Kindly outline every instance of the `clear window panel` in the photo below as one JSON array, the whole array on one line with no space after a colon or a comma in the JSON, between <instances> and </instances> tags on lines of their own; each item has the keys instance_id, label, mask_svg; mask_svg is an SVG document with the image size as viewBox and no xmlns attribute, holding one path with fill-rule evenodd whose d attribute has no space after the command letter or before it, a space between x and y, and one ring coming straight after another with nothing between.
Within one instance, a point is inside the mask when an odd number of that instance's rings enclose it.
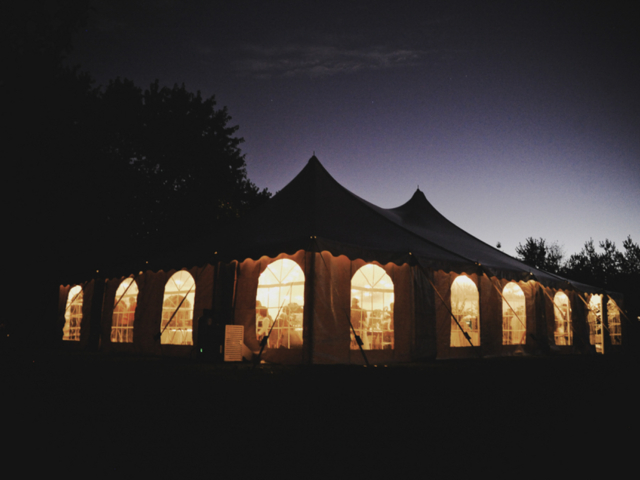
<instances>
[{"instance_id":1,"label":"clear window panel","mask_svg":"<svg viewBox=\"0 0 640 480\"><path fill-rule=\"evenodd\" d=\"M555 318L554 339L556 345L572 345L572 325L571 308L568 296L565 293L558 291L554 298L554 314Z\"/></svg>"},{"instance_id":2,"label":"clear window panel","mask_svg":"<svg viewBox=\"0 0 640 480\"><path fill-rule=\"evenodd\" d=\"M470 346L465 334L469 335L472 346L480 345L479 303L479 292L474 282L468 276L462 275L456 278L451 287L451 307L452 313L457 321L451 320L451 347Z\"/></svg>"},{"instance_id":3,"label":"clear window panel","mask_svg":"<svg viewBox=\"0 0 640 480\"><path fill-rule=\"evenodd\" d=\"M79 341L80 339L82 317L83 295L82 287L76 284L69 292L65 312L65 324L63 330L63 340L72 341Z\"/></svg>"},{"instance_id":4,"label":"clear window panel","mask_svg":"<svg viewBox=\"0 0 640 480\"><path fill-rule=\"evenodd\" d=\"M301 348L303 343L304 278L304 273L300 267L295 261L288 259L281 259L269 264L259 278L256 300L256 337L260 341L267 337L266 347L290 349Z\"/></svg>"},{"instance_id":5,"label":"clear window panel","mask_svg":"<svg viewBox=\"0 0 640 480\"><path fill-rule=\"evenodd\" d=\"M133 278L127 278L120 283L115 296L112 319L111 342L118 343L132 343L133 341L135 311L137 304L138 288L137 284Z\"/></svg>"},{"instance_id":6,"label":"clear window panel","mask_svg":"<svg viewBox=\"0 0 640 480\"><path fill-rule=\"evenodd\" d=\"M353 329L362 343L362 348L367 350L382 349L394 349L394 285L388 274L379 266L372 264L367 264L360 268L353 277L351 285L351 324L353 328L350 334L351 338L350 349L359 349Z\"/></svg>"},{"instance_id":7,"label":"clear window panel","mask_svg":"<svg viewBox=\"0 0 640 480\"><path fill-rule=\"evenodd\" d=\"M520 287L515 283L511 282L505 286L502 293L503 297L502 307L503 315L503 345L509 345L526 344L526 306L524 293Z\"/></svg>"},{"instance_id":8,"label":"clear window panel","mask_svg":"<svg viewBox=\"0 0 640 480\"><path fill-rule=\"evenodd\" d=\"M192 335L193 329L193 313L195 301L195 283L193 278L189 272L183 270L176 273L170 278L165 287L161 326L161 344L188 345L193 345Z\"/></svg>"},{"instance_id":9,"label":"clear window panel","mask_svg":"<svg viewBox=\"0 0 640 480\"><path fill-rule=\"evenodd\" d=\"M621 345L622 343L621 321L620 316L620 312L619 308L613 299L609 298L609 300L607 303L607 314L609 331L612 345Z\"/></svg>"},{"instance_id":10,"label":"clear window panel","mask_svg":"<svg viewBox=\"0 0 640 480\"><path fill-rule=\"evenodd\" d=\"M591 295L589 303L589 311L587 319L588 319L590 344L595 346L598 353L603 353L603 339L602 308L602 295L596 294Z\"/></svg>"}]
</instances>

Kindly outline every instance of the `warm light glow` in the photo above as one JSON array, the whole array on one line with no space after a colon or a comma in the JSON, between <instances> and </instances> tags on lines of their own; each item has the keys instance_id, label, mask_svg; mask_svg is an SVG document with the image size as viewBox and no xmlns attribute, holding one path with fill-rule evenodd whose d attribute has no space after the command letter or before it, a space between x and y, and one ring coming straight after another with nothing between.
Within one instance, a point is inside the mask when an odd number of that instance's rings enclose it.
<instances>
[{"instance_id":1,"label":"warm light glow","mask_svg":"<svg viewBox=\"0 0 640 480\"><path fill-rule=\"evenodd\" d=\"M134 323L135 312L137 304L138 288L137 284L133 278L127 278L120 283L115 296L112 319L111 342L118 343L133 343Z\"/></svg>"},{"instance_id":2,"label":"warm light glow","mask_svg":"<svg viewBox=\"0 0 640 480\"><path fill-rule=\"evenodd\" d=\"M259 278L256 300L256 338L261 341L268 334L267 348L301 348L303 341L304 282L304 273L300 267L295 261L288 259L281 259L269 264Z\"/></svg>"},{"instance_id":3,"label":"warm light glow","mask_svg":"<svg viewBox=\"0 0 640 480\"><path fill-rule=\"evenodd\" d=\"M82 315L83 297L82 286L77 285L70 289L67 300L65 311L65 324L63 330L63 340L74 341L79 341L80 339Z\"/></svg>"},{"instance_id":4,"label":"warm light glow","mask_svg":"<svg viewBox=\"0 0 640 480\"><path fill-rule=\"evenodd\" d=\"M478 290L474 282L468 276L462 275L456 278L451 287L451 309L454 316L457 321L451 319L451 347L470 346L469 342L465 336L465 332L469 336L472 346L480 346L479 311L479 295Z\"/></svg>"},{"instance_id":5,"label":"warm light glow","mask_svg":"<svg viewBox=\"0 0 640 480\"><path fill-rule=\"evenodd\" d=\"M360 268L353 276L351 287L351 323L356 333L362 341L362 348L367 350L378 349L394 349L394 293L393 282L383 268L374 264L367 264ZM350 349L359 349L356 339L351 331Z\"/></svg>"},{"instance_id":6,"label":"warm light glow","mask_svg":"<svg viewBox=\"0 0 640 480\"><path fill-rule=\"evenodd\" d=\"M591 295L589 303L589 311L587 319L588 320L590 344L595 345L597 353L604 353L603 344L602 306L602 295L596 294Z\"/></svg>"},{"instance_id":7,"label":"warm light glow","mask_svg":"<svg viewBox=\"0 0 640 480\"><path fill-rule=\"evenodd\" d=\"M620 312L619 308L616 303L613 299L609 298L609 300L607 303L607 311L608 327L612 346L613 345L622 345L622 334L621 327Z\"/></svg>"},{"instance_id":8,"label":"warm light glow","mask_svg":"<svg viewBox=\"0 0 640 480\"><path fill-rule=\"evenodd\" d=\"M572 336L573 338L571 307L568 296L559 290L554 297L554 306L555 326L554 337L556 345L572 345Z\"/></svg>"},{"instance_id":9,"label":"warm light glow","mask_svg":"<svg viewBox=\"0 0 640 480\"><path fill-rule=\"evenodd\" d=\"M162 316L161 331L165 330L161 337L161 344L189 345L193 344L192 336L193 312L195 301L195 283L193 278L189 272L182 270L177 272L170 278L165 287Z\"/></svg>"},{"instance_id":10,"label":"warm light glow","mask_svg":"<svg viewBox=\"0 0 640 480\"><path fill-rule=\"evenodd\" d=\"M510 282L504 288L502 293L503 297L502 305L503 317L503 345L526 344L526 309L524 292L516 283Z\"/></svg>"}]
</instances>

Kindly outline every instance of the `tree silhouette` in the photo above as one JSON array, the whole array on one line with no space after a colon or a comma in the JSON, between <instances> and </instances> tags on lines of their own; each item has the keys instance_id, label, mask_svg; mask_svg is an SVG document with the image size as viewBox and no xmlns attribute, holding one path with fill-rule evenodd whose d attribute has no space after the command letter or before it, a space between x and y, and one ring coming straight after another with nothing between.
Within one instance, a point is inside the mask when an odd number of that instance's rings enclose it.
<instances>
[{"instance_id":1,"label":"tree silhouette","mask_svg":"<svg viewBox=\"0 0 640 480\"><path fill-rule=\"evenodd\" d=\"M210 234L271 196L266 189L261 191L247 178L245 159L239 147L244 139L233 136L239 127L228 125L231 119L226 108L216 109L214 97L203 99L200 94L188 92L184 86L160 87L157 81L144 91L127 80L115 79L98 96L102 136L99 141L101 178L108 179L101 187L112 202L107 204L99 220L105 236L118 231L118 238L127 239L129 252L123 250L121 254L140 258L172 250L200 235Z\"/></svg>"},{"instance_id":2,"label":"tree silhouette","mask_svg":"<svg viewBox=\"0 0 640 480\"><path fill-rule=\"evenodd\" d=\"M630 236L623 242L624 252L620 252L613 241L607 240L598 243L603 252L597 252L592 239L586 242L581 252L571 255L563 267L562 273L582 282L611 289L618 287L627 280L640 276L640 246L632 241Z\"/></svg>"},{"instance_id":3,"label":"tree silhouette","mask_svg":"<svg viewBox=\"0 0 640 480\"><path fill-rule=\"evenodd\" d=\"M582 250L578 253L572 255L563 263L560 249L554 244L549 244L543 239L527 238L524 246L520 244L516 248L518 258L528 264L582 283L621 293L625 296L625 310L629 312L630 319L637 319L640 314L640 261L640 246L629 237L623 241L623 251L619 251L614 242L607 239L600 242L597 249L592 239L586 242Z\"/></svg>"},{"instance_id":4,"label":"tree silhouette","mask_svg":"<svg viewBox=\"0 0 640 480\"><path fill-rule=\"evenodd\" d=\"M85 0L4 2L0 8L0 46L5 67L0 75L0 107L7 124L2 135L13 168L8 177L16 206L8 212L14 242L31 248L22 259L23 285L30 285L29 298L22 302L35 308L33 318L49 322L56 317L57 285L86 281L96 276L121 276L147 268L170 268L168 264L145 265L145 260L158 257L201 235L211 234L270 196L266 189L261 191L247 178L245 159L239 148L241 141L225 107L217 109L214 99L189 92L184 86L162 87L156 82L144 90L127 80L114 79L105 89L96 88L90 75L63 65L64 56L71 50L73 37L86 21L90 4ZM21 323L16 319L9 329L15 331ZM55 329L54 322L45 327Z\"/></svg>"},{"instance_id":5,"label":"tree silhouette","mask_svg":"<svg viewBox=\"0 0 640 480\"><path fill-rule=\"evenodd\" d=\"M161 87L158 80L143 90L128 80L114 79L104 89L96 88L89 74L62 65L65 55L71 50L73 36L85 22L89 11L88 2L77 0L41 1L28 1L2 6L3 44L7 67L0 78L0 99L4 115L12 121L7 134L9 151L14 151L14 164L20 168L17 177L21 203L29 212L15 210L17 229L31 239L46 235L42 254L52 261L62 278L89 278L96 272L129 273L150 257L158 257L201 235L212 234L270 196L266 189L261 191L247 178L245 158L240 149L242 142L226 108L216 108L215 98L188 91L185 86Z\"/></svg>"},{"instance_id":6,"label":"tree silhouette","mask_svg":"<svg viewBox=\"0 0 640 480\"><path fill-rule=\"evenodd\" d=\"M553 273L557 273L561 270L563 256L562 249L555 243L548 244L544 238L536 239L529 237L525 240L525 245L519 244L516 248L517 257L525 263L536 268L544 270Z\"/></svg>"}]
</instances>

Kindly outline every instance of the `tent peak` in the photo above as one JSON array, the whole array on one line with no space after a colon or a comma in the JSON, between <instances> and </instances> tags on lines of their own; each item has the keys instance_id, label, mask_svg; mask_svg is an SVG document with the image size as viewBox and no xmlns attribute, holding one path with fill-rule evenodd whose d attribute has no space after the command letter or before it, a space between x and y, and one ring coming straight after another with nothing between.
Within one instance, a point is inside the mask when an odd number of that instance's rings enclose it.
<instances>
[{"instance_id":1,"label":"tent peak","mask_svg":"<svg viewBox=\"0 0 640 480\"><path fill-rule=\"evenodd\" d=\"M312 156L309 160L308 163L316 163L320 164L320 163L314 152Z\"/></svg>"},{"instance_id":2,"label":"tent peak","mask_svg":"<svg viewBox=\"0 0 640 480\"><path fill-rule=\"evenodd\" d=\"M430 204L423 191L422 192L418 186L416 190L412 196L408 203L416 202L420 202L421 204L426 201L426 202Z\"/></svg>"},{"instance_id":3,"label":"tent peak","mask_svg":"<svg viewBox=\"0 0 640 480\"><path fill-rule=\"evenodd\" d=\"M316 156L314 151L314 153L308 161L306 166L300 174L314 172L310 174L313 176L320 174L328 176L335 182L335 180L321 163Z\"/></svg>"}]
</instances>

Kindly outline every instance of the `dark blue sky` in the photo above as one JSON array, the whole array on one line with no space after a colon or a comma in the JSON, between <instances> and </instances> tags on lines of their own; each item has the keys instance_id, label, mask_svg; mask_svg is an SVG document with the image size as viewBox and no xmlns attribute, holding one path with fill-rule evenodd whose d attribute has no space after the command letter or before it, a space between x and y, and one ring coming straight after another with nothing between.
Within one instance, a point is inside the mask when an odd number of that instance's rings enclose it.
<instances>
[{"instance_id":1,"label":"dark blue sky","mask_svg":"<svg viewBox=\"0 0 640 480\"><path fill-rule=\"evenodd\" d=\"M313 152L340 184L372 203L389 209L408 201L418 184L432 204L454 223L491 245L499 241L507 254L531 235L560 243L566 254L577 253L588 238L614 240L620 249L627 235L640 242L640 42L633 2L536 2L524 7L517 2L333 1L314 2L241 0L180 2L98 1L87 29L77 39L70 63L79 63L103 85L117 76L130 78L143 88L157 78L163 86L184 83L189 90L216 97L219 107L227 106L244 144L249 179L275 193L302 169Z\"/></svg>"}]
</instances>

